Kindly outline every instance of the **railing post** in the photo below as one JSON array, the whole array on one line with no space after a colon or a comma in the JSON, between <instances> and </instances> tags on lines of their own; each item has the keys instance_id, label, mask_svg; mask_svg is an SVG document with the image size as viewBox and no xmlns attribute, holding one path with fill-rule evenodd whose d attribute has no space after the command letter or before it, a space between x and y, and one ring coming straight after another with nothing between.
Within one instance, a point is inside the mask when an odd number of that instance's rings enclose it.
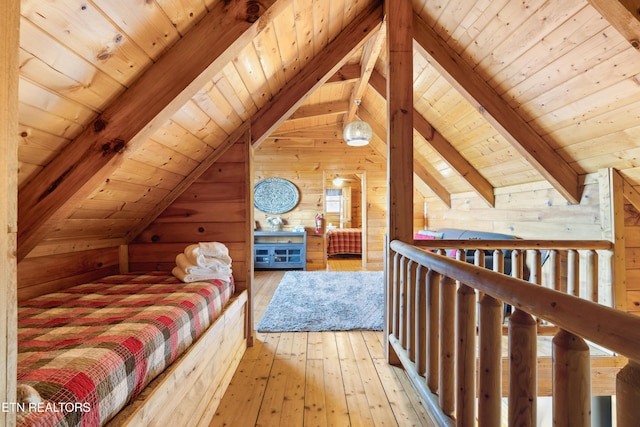
<instances>
[{"instance_id":1,"label":"railing post","mask_svg":"<svg viewBox=\"0 0 640 427\"><path fill-rule=\"evenodd\" d=\"M403 255L400 261L399 299L398 304L399 308L397 317L398 323L398 338L401 344L402 348L406 349L407 342L406 327L407 291L407 270L406 266L407 260Z\"/></svg>"},{"instance_id":2,"label":"railing post","mask_svg":"<svg viewBox=\"0 0 640 427\"><path fill-rule=\"evenodd\" d=\"M414 328L415 324L416 314L415 306L417 279L416 271L418 264L409 259L406 269L407 269L406 278L406 304L405 308L406 314L405 318L406 330L406 346L407 352L411 361L415 362L416 355L415 348L416 344Z\"/></svg>"},{"instance_id":3,"label":"railing post","mask_svg":"<svg viewBox=\"0 0 640 427\"><path fill-rule=\"evenodd\" d=\"M457 293L457 337L456 360L457 369L456 406L456 421L458 426L475 426L475 410L476 390L475 383L476 361L476 294L474 289L461 283Z\"/></svg>"},{"instance_id":4,"label":"railing post","mask_svg":"<svg viewBox=\"0 0 640 427\"><path fill-rule=\"evenodd\" d=\"M415 351L416 349L415 360L416 370L419 376L424 376L426 372L427 348L427 342L428 338L427 329L427 284L434 273L432 270L419 264L416 271L415 316L414 333Z\"/></svg>"},{"instance_id":5,"label":"railing post","mask_svg":"<svg viewBox=\"0 0 640 427\"><path fill-rule=\"evenodd\" d=\"M559 251L554 249L550 251L549 261L550 275L549 286L550 288L558 291L562 291L561 278L561 269Z\"/></svg>"},{"instance_id":6,"label":"railing post","mask_svg":"<svg viewBox=\"0 0 640 427\"><path fill-rule=\"evenodd\" d=\"M640 364L630 360L629 363L618 372L616 380L616 401L617 427L636 427L640 418Z\"/></svg>"},{"instance_id":7,"label":"railing post","mask_svg":"<svg viewBox=\"0 0 640 427\"><path fill-rule=\"evenodd\" d=\"M502 356L501 352L502 344L502 302L486 294L480 299L479 357L478 425L484 427L496 427L501 425L501 386ZM494 269L496 259L494 255Z\"/></svg>"},{"instance_id":8,"label":"railing post","mask_svg":"<svg viewBox=\"0 0 640 427\"><path fill-rule=\"evenodd\" d=\"M598 293L599 280L598 276L599 272L598 265L598 253L594 250L587 251L585 263L586 263L585 294L585 298L597 303L599 298Z\"/></svg>"},{"instance_id":9,"label":"railing post","mask_svg":"<svg viewBox=\"0 0 640 427\"><path fill-rule=\"evenodd\" d=\"M503 273L504 273L504 254L502 250L498 249L496 249L493 253L493 265L492 270L496 272Z\"/></svg>"},{"instance_id":10,"label":"railing post","mask_svg":"<svg viewBox=\"0 0 640 427\"><path fill-rule=\"evenodd\" d=\"M476 249L474 252L474 265L482 267L485 267L485 254L484 250Z\"/></svg>"},{"instance_id":11,"label":"railing post","mask_svg":"<svg viewBox=\"0 0 640 427\"><path fill-rule=\"evenodd\" d=\"M426 378L427 384L429 388L433 393L437 393L439 386L439 377L440 319L440 275L433 271L429 272L433 274L428 275L427 290L428 324L428 339L427 344L428 368Z\"/></svg>"},{"instance_id":12,"label":"railing post","mask_svg":"<svg viewBox=\"0 0 640 427\"><path fill-rule=\"evenodd\" d=\"M554 426L561 427L591 427L591 392L589 347L582 338L576 336L564 330L560 330L553 339L553 418Z\"/></svg>"},{"instance_id":13,"label":"railing post","mask_svg":"<svg viewBox=\"0 0 640 427\"><path fill-rule=\"evenodd\" d=\"M537 393L537 333L536 322L531 315L517 308L509 318L509 373L508 420L510 426L536 427Z\"/></svg>"},{"instance_id":14,"label":"railing post","mask_svg":"<svg viewBox=\"0 0 640 427\"><path fill-rule=\"evenodd\" d=\"M513 277L519 278L523 278L524 274L524 252L519 249L514 249L511 253L512 264L511 267L512 268L511 275Z\"/></svg>"},{"instance_id":15,"label":"railing post","mask_svg":"<svg viewBox=\"0 0 640 427\"><path fill-rule=\"evenodd\" d=\"M391 327L391 333L394 337L399 338L398 333L398 322L400 298L400 267L399 269L401 255L398 253L394 253L393 266L392 289L390 301Z\"/></svg>"},{"instance_id":16,"label":"railing post","mask_svg":"<svg viewBox=\"0 0 640 427\"><path fill-rule=\"evenodd\" d=\"M442 276L440 283L440 345L439 390L439 404L443 412L447 415L451 416L455 408L455 379L452 373L455 372L455 317L456 281L448 276Z\"/></svg>"},{"instance_id":17,"label":"railing post","mask_svg":"<svg viewBox=\"0 0 640 427\"><path fill-rule=\"evenodd\" d=\"M576 296L580 296L579 269L579 255L576 250L570 249L567 253L567 293Z\"/></svg>"},{"instance_id":18,"label":"railing post","mask_svg":"<svg viewBox=\"0 0 640 427\"><path fill-rule=\"evenodd\" d=\"M540 285L542 284L542 266L541 253L539 249L534 249L530 251L531 255L531 264L532 264L531 268L529 282Z\"/></svg>"}]
</instances>

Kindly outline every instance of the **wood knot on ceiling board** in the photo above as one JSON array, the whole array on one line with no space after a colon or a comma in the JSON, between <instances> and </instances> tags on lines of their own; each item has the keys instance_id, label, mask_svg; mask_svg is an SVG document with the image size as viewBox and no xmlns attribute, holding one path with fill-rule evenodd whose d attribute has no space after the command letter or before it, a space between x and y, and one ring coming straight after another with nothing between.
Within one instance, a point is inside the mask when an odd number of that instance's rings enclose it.
<instances>
[{"instance_id":1,"label":"wood knot on ceiling board","mask_svg":"<svg viewBox=\"0 0 640 427\"><path fill-rule=\"evenodd\" d=\"M115 145L113 145L113 151L117 153L121 153L124 149L125 148L125 144L124 140L120 139L115 139L115 140L111 142Z\"/></svg>"},{"instance_id":2,"label":"wood knot on ceiling board","mask_svg":"<svg viewBox=\"0 0 640 427\"><path fill-rule=\"evenodd\" d=\"M42 201L43 199L55 191L57 188L63 181L71 172L73 169L73 167L70 167L55 180L50 187L43 192L38 198L38 202Z\"/></svg>"},{"instance_id":3,"label":"wood knot on ceiling board","mask_svg":"<svg viewBox=\"0 0 640 427\"><path fill-rule=\"evenodd\" d=\"M259 2L255 0L248 0L246 7L246 18L247 22L252 23L256 22L260 16L262 8Z\"/></svg>"},{"instance_id":4,"label":"wood knot on ceiling board","mask_svg":"<svg viewBox=\"0 0 640 427\"><path fill-rule=\"evenodd\" d=\"M96 55L96 59L103 61L107 60L111 55L111 54L108 49L106 49L100 52Z\"/></svg>"},{"instance_id":5,"label":"wood knot on ceiling board","mask_svg":"<svg viewBox=\"0 0 640 427\"><path fill-rule=\"evenodd\" d=\"M126 145L124 140L117 138L103 144L101 148L102 154L104 157L112 153L120 153L124 151Z\"/></svg>"},{"instance_id":6,"label":"wood knot on ceiling board","mask_svg":"<svg viewBox=\"0 0 640 427\"><path fill-rule=\"evenodd\" d=\"M97 119L94 123L93 128L94 126L94 132L98 133L102 131L106 128L107 122L102 119Z\"/></svg>"}]
</instances>

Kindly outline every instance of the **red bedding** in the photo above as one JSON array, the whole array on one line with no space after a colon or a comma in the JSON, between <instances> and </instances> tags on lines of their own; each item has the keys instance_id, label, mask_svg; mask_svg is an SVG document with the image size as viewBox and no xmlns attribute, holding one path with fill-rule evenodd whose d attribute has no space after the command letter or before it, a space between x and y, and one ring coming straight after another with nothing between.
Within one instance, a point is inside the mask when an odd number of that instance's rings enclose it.
<instances>
[{"instance_id":1,"label":"red bedding","mask_svg":"<svg viewBox=\"0 0 640 427\"><path fill-rule=\"evenodd\" d=\"M362 254L362 230L358 228L343 228L341 229L331 229L327 231L327 255L344 254Z\"/></svg>"},{"instance_id":2,"label":"red bedding","mask_svg":"<svg viewBox=\"0 0 640 427\"><path fill-rule=\"evenodd\" d=\"M43 404L29 408L17 408L18 426L96 426L104 424L141 392L144 387L190 346L219 315L234 292L233 282L218 281L183 283L167 272L150 272L110 276L100 280L22 302L18 308L18 384L32 385L44 399Z\"/></svg>"}]
</instances>

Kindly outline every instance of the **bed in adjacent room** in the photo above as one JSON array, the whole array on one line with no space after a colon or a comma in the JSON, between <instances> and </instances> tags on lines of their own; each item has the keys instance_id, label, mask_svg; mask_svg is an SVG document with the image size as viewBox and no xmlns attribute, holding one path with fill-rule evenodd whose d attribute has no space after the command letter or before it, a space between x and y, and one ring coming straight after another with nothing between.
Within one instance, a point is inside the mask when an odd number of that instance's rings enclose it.
<instances>
[{"instance_id":1,"label":"bed in adjacent room","mask_svg":"<svg viewBox=\"0 0 640 427\"><path fill-rule=\"evenodd\" d=\"M327 242L327 256L346 254L362 255L362 230L359 228L337 228L335 229L329 229L326 234Z\"/></svg>"},{"instance_id":2,"label":"bed in adjacent room","mask_svg":"<svg viewBox=\"0 0 640 427\"><path fill-rule=\"evenodd\" d=\"M18 309L18 384L32 385L42 398L40 406L18 411L18 426L42 425L53 426L93 426L104 425L141 393L150 382L184 354L204 335L208 334L234 295L234 278L184 283L168 272L147 272L116 275L20 302ZM239 342L243 339L242 320L238 314ZM152 417L153 413L145 413L144 417Z\"/></svg>"}]
</instances>

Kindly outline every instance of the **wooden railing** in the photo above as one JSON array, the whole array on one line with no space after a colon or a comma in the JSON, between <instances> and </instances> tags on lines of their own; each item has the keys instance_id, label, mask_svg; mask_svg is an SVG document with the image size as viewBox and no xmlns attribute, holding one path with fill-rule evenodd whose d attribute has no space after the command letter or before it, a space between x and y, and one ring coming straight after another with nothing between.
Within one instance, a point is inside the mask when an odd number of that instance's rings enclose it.
<instances>
[{"instance_id":1,"label":"wooden railing","mask_svg":"<svg viewBox=\"0 0 640 427\"><path fill-rule=\"evenodd\" d=\"M629 361L617 376L617 427L637 426L640 413L640 318L594 302L597 287L596 250L611 250L610 242L454 241L432 242L434 246L470 249L494 249L494 271L430 252L400 241L392 241L390 245L387 297L387 329L389 343L423 400L442 425L478 426L501 426L502 343L503 303L509 303L515 309L508 319L508 422L510 426L536 426L537 376L537 331L540 322L547 322L559 328L553 340L553 410L554 426L591 426L590 350L587 341L626 357ZM567 263L567 293L562 291L564 286L557 280L553 286L539 286L538 260L531 263L529 281L521 279L524 250L529 248L535 251L543 249L553 250L586 251L587 268L583 268L583 281L579 277L575 253ZM501 249L512 249L514 278L500 273L501 253ZM580 281L585 283L585 299L575 296ZM552 280L559 279L553 266Z\"/></svg>"}]
</instances>

